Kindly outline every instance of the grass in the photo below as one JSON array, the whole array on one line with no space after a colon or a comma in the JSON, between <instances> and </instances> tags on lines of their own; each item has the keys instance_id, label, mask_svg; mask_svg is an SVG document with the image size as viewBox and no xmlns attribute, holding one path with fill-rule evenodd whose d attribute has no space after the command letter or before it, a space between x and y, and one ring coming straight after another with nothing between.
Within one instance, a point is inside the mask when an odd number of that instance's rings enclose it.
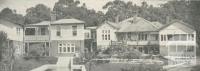
<instances>
[{"instance_id":1,"label":"grass","mask_svg":"<svg viewBox=\"0 0 200 71\"><path fill-rule=\"evenodd\" d=\"M47 64L55 64L57 62L57 58L53 57L41 57L37 59L32 58L28 59L20 58L21 59L16 59L14 65L14 70L17 71L29 71L33 69L41 66Z\"/></svg>"}]
</instances>

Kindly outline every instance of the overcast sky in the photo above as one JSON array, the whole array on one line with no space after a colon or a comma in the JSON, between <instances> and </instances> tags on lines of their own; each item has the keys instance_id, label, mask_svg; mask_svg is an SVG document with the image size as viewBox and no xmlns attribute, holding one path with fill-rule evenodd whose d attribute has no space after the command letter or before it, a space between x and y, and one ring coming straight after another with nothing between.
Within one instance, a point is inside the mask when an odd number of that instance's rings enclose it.
<instances>
[{"instance_id":1,"label":"overcast sky","mask_svg":"<svg viewBox=\"0 0 200 71\"><path fill-rule=\"evenodd\" d=\"M26 9L32 7L33 7L38 4L43 4L51 8L52 9L55 3L56 2L59 0L0 0L0 10L1 10L6 7L8 7L12 9L16 9L18 11L16 12L24 15L26 13ZM102 6L106 4L106 2L110 1L114 1L112 0L78 0L82 3L86 3L86 4L89 9L93 9L97 11L102 11ZM141 5L141 2L143 1L147 1L149 5L150 4L151 4L155 6L159 6L159 5L167 2L165 0L123 0L127 2L128 1L132 1L134 5L135 2L137 5Z\"/></svg>"}]
</instances>

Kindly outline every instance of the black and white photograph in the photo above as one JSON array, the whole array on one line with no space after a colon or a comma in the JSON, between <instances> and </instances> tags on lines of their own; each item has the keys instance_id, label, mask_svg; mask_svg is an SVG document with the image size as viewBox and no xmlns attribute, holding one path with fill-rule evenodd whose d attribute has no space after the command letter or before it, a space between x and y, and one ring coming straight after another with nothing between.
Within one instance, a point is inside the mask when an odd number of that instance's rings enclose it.
<instances>
[{"instance_id":1,"label":"black and white photograph","mask_svg":"<svg viewBox=\"0 0 200 71\"><path fill-rule=\"evenodd\" d=\"M0 71L200 71L200 0L128 0L0 0Z\"/></svg>"}]
</instances>

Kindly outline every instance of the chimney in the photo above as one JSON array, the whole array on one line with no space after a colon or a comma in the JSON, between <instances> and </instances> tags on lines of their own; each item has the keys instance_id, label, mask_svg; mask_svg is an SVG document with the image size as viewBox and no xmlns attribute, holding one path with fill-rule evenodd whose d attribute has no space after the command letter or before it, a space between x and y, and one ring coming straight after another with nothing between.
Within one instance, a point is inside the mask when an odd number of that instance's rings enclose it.
<instances>
[{"instance_id":1,"label":"chimney","mask_svg":"<svg viewBox=\"0 0 200 71\"><path fill-rule=\"evenodd\" d=\"M119 16L118 14L115 18L115 23L119 23Z\"/></svg>"}]
</instances>

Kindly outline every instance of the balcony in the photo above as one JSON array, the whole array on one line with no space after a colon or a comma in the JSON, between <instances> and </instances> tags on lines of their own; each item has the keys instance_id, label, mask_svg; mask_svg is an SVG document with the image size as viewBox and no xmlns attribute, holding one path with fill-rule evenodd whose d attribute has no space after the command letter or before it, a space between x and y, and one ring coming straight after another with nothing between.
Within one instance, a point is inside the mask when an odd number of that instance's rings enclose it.
<instances>
[{"instance_id":1,"label":"balcony","mask_svg":"<svg viewBox=\"0 0 200 71\"><path fill-rule=\"evenodd\" d=\"M131 45L158 45L159 43L159 41L126 41L126 44Z\"/></svg>"},{"instance_id":2,"label":"balcony","mask_svg":"<svg viewBox=\"0 0 200 71\"><path fill-rule=\"evenodd\" d=\"M34 41L32 42L37 41L49 41L50 40L49 35L25 35L25 36L24 40L27 41Z\"/></svg>"}]
</instances>

